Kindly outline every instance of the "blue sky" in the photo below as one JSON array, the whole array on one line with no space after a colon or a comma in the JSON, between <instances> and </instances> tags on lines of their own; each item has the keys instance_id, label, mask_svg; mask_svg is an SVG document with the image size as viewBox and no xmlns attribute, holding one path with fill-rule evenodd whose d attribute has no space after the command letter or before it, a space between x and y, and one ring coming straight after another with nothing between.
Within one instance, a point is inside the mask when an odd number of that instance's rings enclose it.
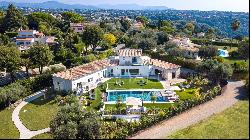
<instances>
[{"instance_id":1,"label":"blue sky","mask_svg":"<svg viewBox=\"0 0 250 140\"><path fill-rule=\"evenodd\" d=\"M206 11L210 10L229 11L245 12L249 12L249 0L55 0L57 1L70 4L81 4L88 5L109 4L129 4L134 3L147 6L167 6L167 7L176 9L181 10L202 10ZM10 1L21 2L40 2L49 1L47 0L12 0Z\"/></svg>"}]
</instances>

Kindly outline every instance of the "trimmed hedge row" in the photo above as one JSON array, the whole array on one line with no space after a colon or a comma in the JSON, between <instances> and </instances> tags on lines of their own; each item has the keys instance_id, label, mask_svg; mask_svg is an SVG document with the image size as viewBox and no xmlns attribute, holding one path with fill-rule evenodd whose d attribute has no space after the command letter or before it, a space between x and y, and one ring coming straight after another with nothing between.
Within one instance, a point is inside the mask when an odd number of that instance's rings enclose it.
<instances>
[{"instance_id":1,"label":"trimmed hedge row","mask_svg":"<svg viewBox=\"0 0 250 140\"><path fill-rule=\"evenodd\" d=\"M36 92L45 88L53 85L52 76L51 74L43 74L45 75L41 75L34 78L32 78L21 80L16 81L16 82L1 88L0 89L0 109L2 109L17 101L18 100L30 95Z\"/></svg>"},{"instance_id":2,"label":"trimmed hedge row","mask_svg":"<svg viewBox=\"0 0 250 140\"><path fill-rule=\"evenodd\" d=\"M161 121L166 120L187 110L197 105L199 105L212 99L221 94L221 87L219 86L215 86L205 94L202 94L201 98L195 99L191 99L176 103L178 104L167 109L163 109L159 110L158 111L155 115L151 115L147 114L142 115L140 120L138 121L128 122L124 120L118 119L114 121L113 119L110 119L110 121L104 121L103 120L101 129L102 131L102 139L123 139L136 133L141 130L145 129L154 125L160 122Z\"/></svg>"}]
</instances>

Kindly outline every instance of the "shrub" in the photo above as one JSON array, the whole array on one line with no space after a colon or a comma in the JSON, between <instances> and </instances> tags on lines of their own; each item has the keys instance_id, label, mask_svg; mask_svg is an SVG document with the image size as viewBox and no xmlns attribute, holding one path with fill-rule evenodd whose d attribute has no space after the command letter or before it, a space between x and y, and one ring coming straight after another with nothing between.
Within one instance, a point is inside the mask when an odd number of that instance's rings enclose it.
<instances>
[{"instance_id":1,"label":"shrub","mask_svg":"<svg viewBox=\"0 0 250 140\"><path fill-rule=\"evenodd\" d=\"M43 89L46 87L49 87L53 85L52 78L52 77L53 76L44 74L36 77L32 79L32 78L27 79L23 80L19 80L14 83L11 84L4 87L0 88L0 108L3 108L8 106L12 103L16 102L16 101L25 97L33 93Z\"/></svg>"}]
</instances>

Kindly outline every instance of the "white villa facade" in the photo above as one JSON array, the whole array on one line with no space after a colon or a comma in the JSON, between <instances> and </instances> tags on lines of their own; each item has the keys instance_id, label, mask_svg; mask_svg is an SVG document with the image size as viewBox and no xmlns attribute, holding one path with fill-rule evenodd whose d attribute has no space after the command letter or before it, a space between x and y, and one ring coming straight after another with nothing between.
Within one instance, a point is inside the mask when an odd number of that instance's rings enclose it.
<instances>
[{"instance_id":1,"label":"white villa facade","mask_svg":"<svg viewBox=\"0 0 250 140\"><path fill-rule=\"evenodd\" d=\"M146 78L152 76L160 77L166 80L170 80L179 77L180 73L180 66L174 64L159 60L150 58L142 55L142 49L122 49L118 51L118 56L114 56L109 58L110 59L99 60L86 64L69 69L62 72L57 73L53 75L53 84L55 90L72 91L77 91L81 90L82 92L86 92L97 87L97 83L98 84L103 81L104 78L113 77L131 78L134 77L144 77Z\"/></svg>"}]
</instances>

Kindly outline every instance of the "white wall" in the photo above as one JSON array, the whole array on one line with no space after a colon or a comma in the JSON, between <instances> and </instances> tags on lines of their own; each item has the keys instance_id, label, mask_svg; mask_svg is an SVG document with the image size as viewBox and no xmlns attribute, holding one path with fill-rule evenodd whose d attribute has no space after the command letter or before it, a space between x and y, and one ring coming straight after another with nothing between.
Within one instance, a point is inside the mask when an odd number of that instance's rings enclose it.
<instances>
[{"instance_id":1,"label":"white wall","mask_svg":"<svg viewBox=\"0 0 250 140\"><path fill-rule=\"evenodd\" d=\"M119 59L119 65L131 65L132 63L132 58L134 57L130 56L132 57L126 56L124 57L120 56ZM137 59L137 64L141 64L142 63L142 59L140 57L136 57ZM127 64L125 63L128 62Z\"/></svg>"},{"instance_id":2,"label":"white wall","mask_svg":"<svg viewBox=\"0 0 250 140\"><path fill-rule=\"evenodd\" d=\"M104 78L105 74L106 76L107 70L108 69L104 69L99 71L98 71L94 73L80 78L73 81L72 82L72 89L74 89L72 90L77 89L77 83L86 83L91 84L89 83L96 84L97 84L101 81L96 81L101 78L101 79ZM89 82L88 83L88 79L91 79L89 78L93 78L93 81ZM82 86L84 87L87 86L83 84ZM103 73L104 71L104 75L103 77Z\"/></svg>"},{"instance_id":3,"label":"white wall","mask_svg":"<svg viewBox=\"0 0 250 140\"><path fill-rule=\"evenodd\" d=\"M29 38L34 38L35 37L34 34L38 32L36 30L32 30L30 31L19 31L18 33L18 37Z\"/></svg>"},{"instance_id":4,"label":"white wall","mask_svg":"<svg viewBox=\"0 0 250 140\"><path fill-rule=\"evenodd\" d=\"M108 68L108 72L111 72L111 69L113 69L113 76L117 77L120 76L121 76L121 69L125 69L125 76L129 76L130 75L129 73L129 69L139 69L139 75L136 76L141 76L145 77L149 76L149 74L151 66L116 66L114 67L110 67ZM126 71L126 70L128 70L127 74ZM137 75L132 75L135 76Z\"/></svg>"},{"instance_id":5,"label":"white wall","mask_svg":"<svg viewBox=\"0 0 250 140\"><path fill-rule=\"evenodd\" d=\"M22 41L16 40L16 45L18 45L19 47L20 43L24 43L20 45L26 46L30 46L34 43L34 39L30 40L32 41Z\"/></svg>"},{"instance_id":6,"label":"white wall","mask_svg":"<svg viewBox=\"0 0 250 140\"><path fill-rule=\"evenodd\" d=\"M53 76L53 80L54 90L60 91L58 90L63 91L70 91L72 88L72 81L68 80ZM60 88L58 84L58 82L60 84Z\"/></svg>"}]
</instances>

